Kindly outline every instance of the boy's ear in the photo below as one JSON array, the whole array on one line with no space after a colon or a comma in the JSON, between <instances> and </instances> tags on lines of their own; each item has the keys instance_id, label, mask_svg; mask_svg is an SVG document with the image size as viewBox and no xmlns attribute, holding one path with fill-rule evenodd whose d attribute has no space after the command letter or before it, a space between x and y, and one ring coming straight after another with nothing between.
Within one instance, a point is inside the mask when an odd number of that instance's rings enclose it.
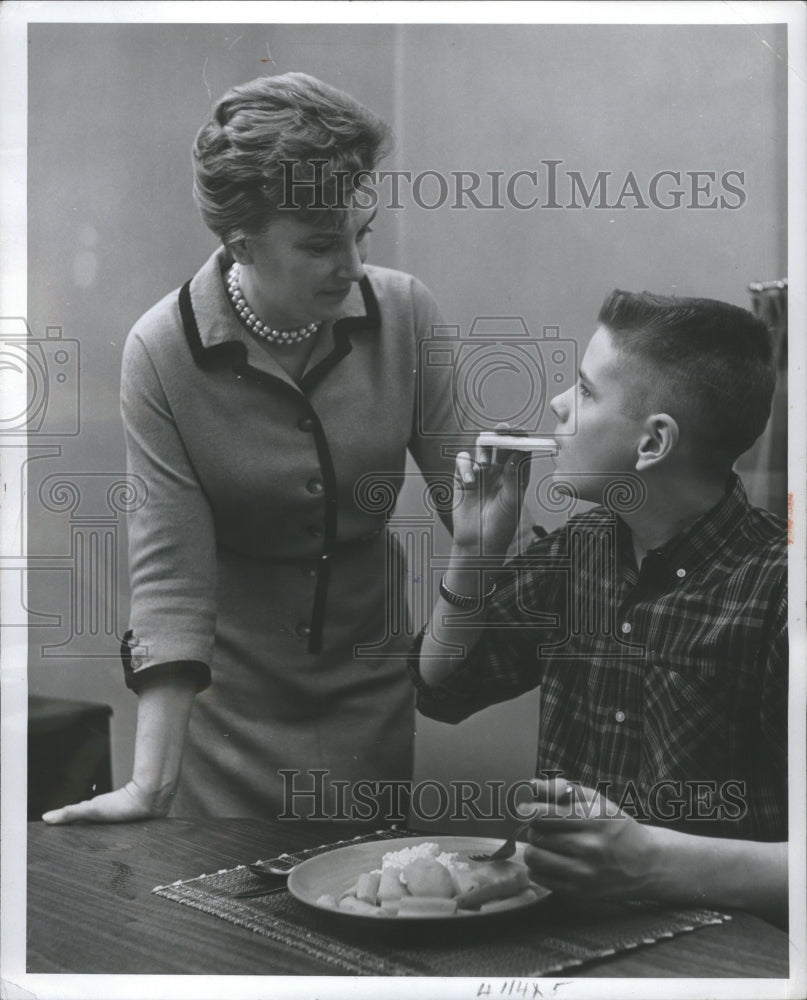
<instances>
[{"instance_id":1,"label":"boy's ear","mask_svg":"<svg viewBox=\"0 0 807 1000\"><path fill-rule=\"evenodd\" d=\"M664 460L678 444L680 433L676 420L666 413L654 414L647 418L637 448L636 472L646 470Z\"/></svg>"}]
</instances>

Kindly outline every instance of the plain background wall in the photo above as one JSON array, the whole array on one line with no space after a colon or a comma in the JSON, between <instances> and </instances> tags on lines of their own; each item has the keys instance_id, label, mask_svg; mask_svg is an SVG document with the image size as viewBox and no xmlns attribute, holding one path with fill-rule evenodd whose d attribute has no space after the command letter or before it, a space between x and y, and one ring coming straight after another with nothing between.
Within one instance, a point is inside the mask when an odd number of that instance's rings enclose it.
<instances>
[{"instance_id":1,"label":"plain background wall","mask_svg":"<svg viewBox=\"0 0 807 1000\"><path fill-rule=\"evenodd\" d=\"M786 261L785 26L293 25L39 25L29 28L29 325L37 338L54 325L80 348L80 433L40 439L51 448L28 461L29 551L35 556L28 578L30 633L29 687L32 692L106 702L113 706L113 763L116 780L126 780L131 764L135 698L124 689L112 631L123 634L128 608L123 518L106 504L104 491L126 468L117 394L121 353L128 328L149 305L193 274L217 245L198 218L190 190L190 144L212 103L227 87L263 74L302 69L346 90L379 112L394 128L398 144L384 167L419 171L540 171L540 160L561 160L559 171L579 171L589 187L600 170L612 172L612 201L631 170L645 196L650 178L660 170L744 172L745 205L737 210L704 209L608 208L423 210L408 200L404 209L383 211L375 224L371 260L417 274L434 290L447 321L467 331L475 316L522 316L533 334L552 324L584 350L603 296L613 287L715 297L748 306L747 282L784 276ZM418 721L418 777L515 780L533 773L537 696L529 696L489 710L456 728ZM91 581L86 567L77 579L79 540L95 530L110 541L108 580ZM77 593L94 590L102 620L76 638ZM78 483L80 500L45 504L40 493L58 475ZM420 488L414 479L407 486L398 511L417 511ZM423 199L434 200L434 189L424 185ZM63 403L54 395L50 415Z\"/></svg>"}]
</instances>

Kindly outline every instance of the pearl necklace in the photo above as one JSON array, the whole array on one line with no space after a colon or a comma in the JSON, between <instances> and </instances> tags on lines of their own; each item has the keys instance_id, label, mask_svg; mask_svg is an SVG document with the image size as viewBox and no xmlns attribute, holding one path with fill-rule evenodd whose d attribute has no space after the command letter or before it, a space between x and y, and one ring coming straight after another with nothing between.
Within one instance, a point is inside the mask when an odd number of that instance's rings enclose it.
<instances>
[{"instance_id":1,"label":"pearl necklace","mask_svg":"<svg viewBox=\"0 0 807 1000\"><path fill-rule=\"evenodd\" d=\"M282 344L295 344L303 342L317 332L320 324L313 322L294 330L278 330L262 322L247 304L240 287L239 276L239 268L237 262L230 268L227 278L227 287L229 296L236 313L249 330L268 342Z\"/></svg>"}]
</instances>

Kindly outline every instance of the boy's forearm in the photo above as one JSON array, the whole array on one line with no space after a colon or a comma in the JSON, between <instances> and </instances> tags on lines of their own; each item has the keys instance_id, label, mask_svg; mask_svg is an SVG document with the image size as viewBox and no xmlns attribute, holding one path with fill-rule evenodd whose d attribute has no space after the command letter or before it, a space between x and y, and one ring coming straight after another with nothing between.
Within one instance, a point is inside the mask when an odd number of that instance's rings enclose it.
<instances>
[{"instance_id":1,"label":"boy's forearm","mask_svg":"<svg viewBox=\"0 0 807 1000\"><path fill-rule=\"evenodd\" d=\"M788 906L788 890L787 843L767 843L691 835L659 827L653 827L654 848L651 880L652 896L661 901L703 906L723 906L751 911L781 926L787 924Z\"/></svg>"},{"instance_id":2,"label":"boy's forearm","mask_svg":"<svg viewBox=\"0 0 807 1000\"><path fill-rule=\"evenodd\" d=\"M429 626L421 646L419 666L421 678L431 686L437 686L450 675L473 650L481 637L481 628L486 616L482 598L484 582L483 575L478 568L478 554L468 554L454 547L452 551L444 579L447 587L451 592L480 600L480 605L472 617L440 596L436 599ZM463 622L452 625L443 625L445 618L463 616Z\"/></svg>"}]
</instances>

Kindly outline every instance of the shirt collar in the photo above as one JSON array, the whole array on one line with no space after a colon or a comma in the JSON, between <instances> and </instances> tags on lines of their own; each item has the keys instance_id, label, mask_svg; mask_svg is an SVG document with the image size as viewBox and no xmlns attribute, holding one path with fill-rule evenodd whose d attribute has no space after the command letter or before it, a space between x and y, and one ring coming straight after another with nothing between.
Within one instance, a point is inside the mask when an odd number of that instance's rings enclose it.
<instances>
[{"instance_id":1,"label":"shirt collar","mask_svg":"<svg viewBox=\"0 0 807 1000\"><path fill-rule=\"evenodd\" d=\"M683 578L728 545L747 515L749 504L741 479L733 472L727 482L726 492L718 503L658 549L656 553L679 578Z\"/></svg>"},{"instance_id":2,"label":"shirt collar","mask_svg":"<svg viewBox=\"0 0 807 1000\"><path fill-rule=\"evenodd\" d=\"M631 530L621 517L616 516L617 532L617 550L621 574L629 584L635 583L640 574L671 582L679 582L728 545L747 515L750 506L742 482L734 472L727 481L726 491L718 503L657 549L649 550L641 566L636 567Z\"/></svg>"}]
</instances>

